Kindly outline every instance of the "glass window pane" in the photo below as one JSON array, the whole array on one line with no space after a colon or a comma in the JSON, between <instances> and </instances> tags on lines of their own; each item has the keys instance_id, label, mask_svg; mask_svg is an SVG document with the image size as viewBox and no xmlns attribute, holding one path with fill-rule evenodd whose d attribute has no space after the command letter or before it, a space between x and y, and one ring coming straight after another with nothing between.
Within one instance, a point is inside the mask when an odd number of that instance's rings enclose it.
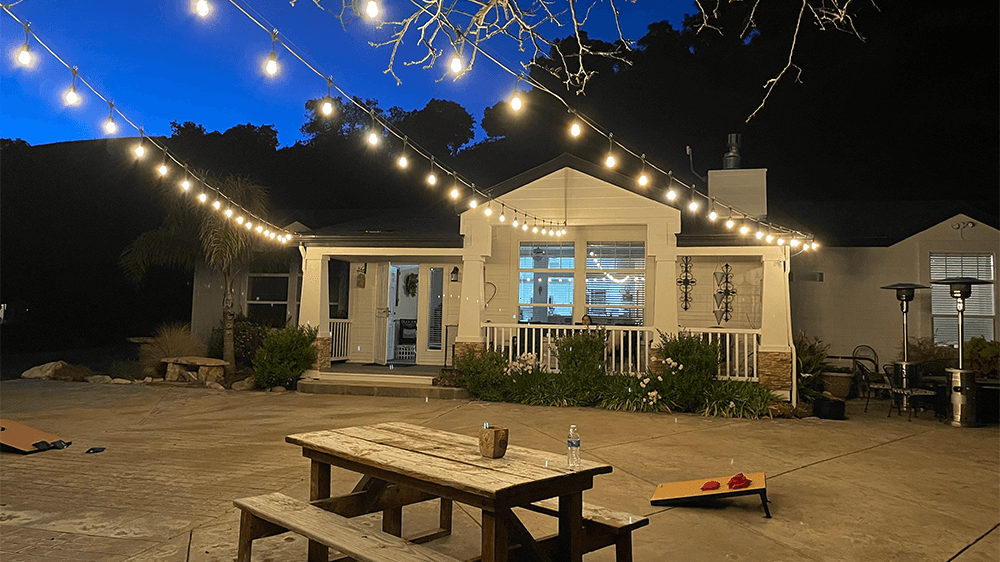
<instances>
[{"instance_id":1,"label":"glass window pane","mask_svg":"<svg viewBox=\"0 0 1000 562\"><path fill-rule=\"evenodd\" d=\"M573 278L564 274L553 274L545 272L520 272L519 277L518 293L520 304L550 304L573 305Z\"/></svg>"},{"instance_id":2,"label":"glass window pane","mask_svg":"<svg viewBox=\"0 0 1000 562\"><path fill-rule=\"evenodd\" d=\"M555 324L572 324L572 306L519 306L519 322L524 323Z\"/></svg>"},{"instance_id":3,"label":"glass window pane","mask_svg":"<svg viewBox=\"0 0 1000 562\"><path fill-rule=\"evenodd\" d=\"M285 304L268 304L248 303L247 308L247 315L250 320L256 323L267 325L274 327L281 328L285 326L287 317L287 308Z\"/></svg>"},{"instance_id":4,"label":"glass window pane","mask_svg":"<svg viewBox=\"0 0 1000 562\"><path fill-rule=\"evenodd\" d=\"M248 301L287 301L288 289L288 276L282 276L256 277L250 276L248 282Z\"/></svg>"},{"instance_id":5,"label":"glass window pane","mask_svg":"<svg viewBox=\"0 0 1000 562\"><path fill-rule=\"evenodd\" d=\"M933 317L934 342L940 345L956 345L958 340L957 315L949 317ZM964 318L963 337L967 342L974 337L980 337L992 341L994 337L993 322L992 318L971 318L967 316Z\"/></svg>"},{"instance_id":6,"label":"glass window pane","mask_svg":"<svg viewBox=\"0 0 1000 562\"><path fill-rule=\"evenodd\" d=\"M645 279L643 274L614 274L607 272L605 273L588 273L586 280L586 301L588 305L645 306Z\"/></svg>"},{"instance_id":7,"label":"glass window pane","mask_svg":"<svg viewBox=\"0 0 1000 562\"><path fill-rule=\"evenodd\" d=\"M633 325L640 326L644 324L643 313L643 308L592 307L588 307L587 312L593 320L594 324L607 325Z\"/></svg>"},{"instance_id":8,"label":"glass window pane","mask_svg":"<svg viewBox=\"0 0 1000 562\"><path fill-rule=\"evenodd\" d=\"M574 269L574 247L572 243L555 243L521 242L519 256L519 269Z\"/></svg>"},{"instance_id":9,"label":"glass window pane","mask_svg":"<svg viewBox=\"0 0 1000 562\"><path fill-rule=\"evenodd\" d=\"M616 269L645 269L645 242L588 242L586 264L587 269L611 270Z\"/></svg>"},{"instance_id":10,"label":"glass window pane","mask_svg":"<svg viewBox=\"0 0 1000 562\"><path fill-rule=\"evenodd\" d=\"M444 268L429 268L429 275L430 279L428 285L428 311L429 315L428 328L428 338L427 343L428 349L440 350L442 345L442 320L443 298L443 288Z\"/></svg>"}]
</instances>

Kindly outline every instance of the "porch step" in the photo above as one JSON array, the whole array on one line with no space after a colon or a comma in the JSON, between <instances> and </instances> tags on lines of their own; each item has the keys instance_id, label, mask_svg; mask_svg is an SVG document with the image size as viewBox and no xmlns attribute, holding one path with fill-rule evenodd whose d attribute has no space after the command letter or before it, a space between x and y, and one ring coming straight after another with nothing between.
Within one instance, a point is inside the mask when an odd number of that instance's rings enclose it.
<instances>
[{"instance_id":1,"label":"porch step","mask_svg":"<svg viewBox=\"0 0 1000 562\"><path fill-rule=\"evenodd\" d=\"M327 372L321 371L317 374L312 372L310 377L315 380L351 384L377 384L381 385L390 384L421 385L431 386L435 374L417 374L413 375L368 373L358 372Z\"/></svg>"}]
</instances>

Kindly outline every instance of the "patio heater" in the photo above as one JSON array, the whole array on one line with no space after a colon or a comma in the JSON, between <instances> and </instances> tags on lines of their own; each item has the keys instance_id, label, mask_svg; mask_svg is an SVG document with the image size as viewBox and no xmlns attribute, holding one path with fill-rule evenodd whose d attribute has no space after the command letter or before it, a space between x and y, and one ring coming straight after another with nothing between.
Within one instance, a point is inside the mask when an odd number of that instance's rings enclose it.
<instances>
[{"instance_id":1,"label":"patio heater","mask_svg":"<svg viewBox=\"0 0 1000 562\"><path fill-rule=\"evenodd\" d=\"M964 318L965 300L971 296L972 286L977 285L992 284L992 282L970 277L952 277L931 282L933 284L949 286L950 295L957 300L958 327L958 369L947 369L951 377L951 394L952 416L951 425L958 427L976 427L976 416L975 397L976 393L975 372L964 370Z\"/></svg>"},{"instance_id":2,"label":"patio heater","mask_svg":"<svg viewBox=\"0 0 1000 562\"><path fill-rule=\"evenodd\" d=\"M902 313L903 345L903 361L895 363L896 372L899 376L901 388L909 388L909 381L916 381L918 374L918 363L908 361L908 324L907 319L909 304L914 298L916 289L928 289L928 286L911 283L897 283L881 287L883 289L895 290L897 300L899 300ZM903 409L909 409L908 396L904 393L901 398Z\"/></svg>"}]
</instances>

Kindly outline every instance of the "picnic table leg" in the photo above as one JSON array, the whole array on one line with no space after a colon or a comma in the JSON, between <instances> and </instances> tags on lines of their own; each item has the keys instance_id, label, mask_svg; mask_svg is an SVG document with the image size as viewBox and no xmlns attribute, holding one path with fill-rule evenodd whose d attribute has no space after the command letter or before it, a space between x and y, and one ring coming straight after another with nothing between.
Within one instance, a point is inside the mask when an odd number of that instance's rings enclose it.
<instances>
[{"instance_id":1,"label":"picnic table leg","mask_svg":"<svg viewBox=\"0 0 1000 562\"><path fill-rule=\"evenodd\" d=\"M402 506L389 509L383 510L382 521L382 531L398 537L402 537Z\"/></svg>"},{"instance_id":2,"label":"picnic table leg","mask_svg":"<svg viewBox=\"0 0 1000 562\"><path fill-rule=\"evenodd\" d=\"M445 531L450 535L452 530L453 514L453 501L445 498L440 498L439 519L439 528Z\"/></svg>"},{"instance_id":3,"label":"picnic table leg","mask_svg":"<svg viewBox=\"0 0 1000 562\"><path fill-rule=\"evenodd\" d=\"M502 511L498 513L485 510L482 510L482 547L481 562L506 562L508 555L508 547L507 532Z\"/></svg>"},{"instance_id":4,"label":"picnic table leg","mask_svg":"<svg viewBox=\"0 0 1000 562\"><path fill-rule=\"evenodd\" d=\"M582 491L572 494L559 497L559 514L557 555L555 559L573 562L581 562L583 552Z\"/></svg>"},{"instance_id":5,"label":"picnic table leg","mask_svg":"<svg viewBox=\"0 0 1000 562\"><path fill-rule=\"evenodd\" d=\"M329 498L331 494L331 474L330 465L315 460L311 460L310 497L310 501ZM329 558L329 551L328 547L320 543L310 540L308 543L308 562L327 562Z\"/></svg>"}]
</instances>

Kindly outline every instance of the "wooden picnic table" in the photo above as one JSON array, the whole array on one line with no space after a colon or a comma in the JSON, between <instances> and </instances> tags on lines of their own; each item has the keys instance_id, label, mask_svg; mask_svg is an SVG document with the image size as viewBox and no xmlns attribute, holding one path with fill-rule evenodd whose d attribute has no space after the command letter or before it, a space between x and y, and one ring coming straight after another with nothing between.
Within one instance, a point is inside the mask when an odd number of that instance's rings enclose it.
<instances>
[{"instance_id":1,"label":"wooden picnic table","mask_svg":"<svg viewBox=\"0 0 1000 562\"><path fill-rule=\"evenodd\" d=\"M554 560L581 562L584 548L582 491L593 487L593 475L612 472L612 465L583 460L579 470L567 470L565 455L510 445L504 457L495 459L479 456L478 438L402 423L384 423L375 425L326 430L286 436L286 442L301 446L303 455L311 460L311 504L348 517L383 511L383 531L400 536L402 506L441 497L441 528L427 535L410 539L417 542L451 532L451 502L456 501L482 509L482 561L487 562L506 562L510 544L519 544L537 553L547 550L531 536L512 509L550 498L558 498L558 534L555 538ZM330 466L335 466L359 473L362 477L353 492L331 498ZM310 562L327 561L327 548L311 542L309 556Z\"/></svg>"}]
</instances>

